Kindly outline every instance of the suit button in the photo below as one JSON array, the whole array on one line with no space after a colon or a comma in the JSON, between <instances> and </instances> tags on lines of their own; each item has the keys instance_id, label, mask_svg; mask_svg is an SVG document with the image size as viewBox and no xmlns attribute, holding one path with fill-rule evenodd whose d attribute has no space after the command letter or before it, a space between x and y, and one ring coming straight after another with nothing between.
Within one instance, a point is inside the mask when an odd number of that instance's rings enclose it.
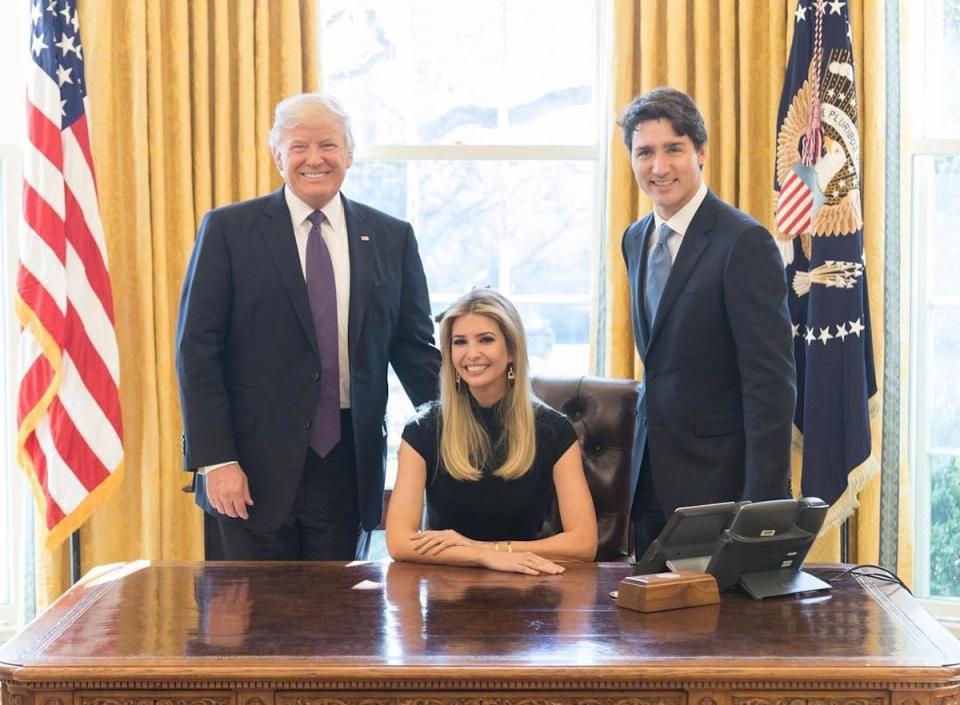
<instances>
[{"instance_id":1,"label":"suit button","mask_svg":"<svg viewBox=\"0 0 960 705\"><path fill-rule=\"evenodd\" d=\"M312 380L317 382L320 378L320 373L319 371L315 371L312 376Z\"/></svg>"},{"instance_id":2,"label":"suit button","mask_svg":"<svg viewBox=\"0 0 960 705\"><path fill-rule=\"evenodd\" d=\"M307 430L311 427L311 421L308 419L302 421L301 425L302 429Z\"/></svg>"}]
</instances>

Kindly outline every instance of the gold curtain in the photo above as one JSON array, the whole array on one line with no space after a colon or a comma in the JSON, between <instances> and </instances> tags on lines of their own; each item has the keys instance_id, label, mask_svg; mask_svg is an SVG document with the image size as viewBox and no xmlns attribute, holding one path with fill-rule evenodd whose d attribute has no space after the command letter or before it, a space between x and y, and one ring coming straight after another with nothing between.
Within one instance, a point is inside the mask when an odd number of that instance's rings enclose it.
<instances>
[{"instance_id":1,"label":"gold curtain","mask_svg":"<svg viewBox=\"0 0 960 705\"><path fill-rule=\"evenodd\" d=\"M706 182L723 199L744 210L772 229L774 207L772 180L775 161L776 117L792 37L796 0L615 0L611 103L611 122L635 95L665 84L689 93L703 112L709 135L704 173ZM875 358L879 378L883 360L884 112L884 66L883 3L879 0L849 0L858 95L863 170L864 230ZM652 209L649 199L637 189L620 129L612 131L609 148L607 234L604 251L606 273L607 371L612 376L641 378L643 369L636 356L631 326L629 292L620 247L621 236L627 225ZM877 475L860 494L860 508L851 521L851 561L877 563L879 548L879 479ZM811 560L836 560L839 556L839 531L834 529L820 538L811 556ZM880 390L874 400L873 459L879 464L881 443ZM908 535L900 544L898 573L911 576L912 548ZM901 481L901 526L908 526L907 482ZM794 456L795 486L799 486L799 458Z\"/></svg>"},{"instance_id":2,"label":"gold curtain","mask_svg":"<svg viewBox=\"0 0 960 705\"><path fill-rule=\"evenodd\" d=\"M189 495L179 490L189 479L182 471L181 426L173 362L175 322L181 282L201 216L211 207L263 194L281 184L266 143L274 106L281 98L318 87L317 0L86 0L78 4L84 48L93 152L114 297L121 367L120 394L124 425L125 477L120 488L81 529L82 572L97 564L143 558L173 560L202 558L202 517ZM37 549L37 604L44 607L70 585L66 545L53 552Z\"/></svg>"}]
</instances>

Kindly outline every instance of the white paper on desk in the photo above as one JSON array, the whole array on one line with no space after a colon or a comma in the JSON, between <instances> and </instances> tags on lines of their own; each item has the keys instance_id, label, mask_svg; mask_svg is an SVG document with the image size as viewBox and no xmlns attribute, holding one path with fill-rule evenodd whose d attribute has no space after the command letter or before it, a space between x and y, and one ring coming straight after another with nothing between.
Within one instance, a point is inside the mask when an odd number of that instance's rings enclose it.
<instances>
[{"instance_id":1,"label":"white paper on desk","mask_svg":"<svg viewBox=\"0 0 960 705\"><path fill-rule=\"evenodd\" d=\"M346 564L345 567L354 567L368 564L372 562L368 560L356 560Z\"/></svg>"},{"instance_id":2,"label":"white paper on desk","mask_svg":"<svg viewBox=\"0 0 960 705\"><path fill-rule=\"evenodd\" d=\"M383 588L383 583L381 583L369 580L364 580L354 585L351 589L358 590L375 590Z\"/></svg>"}]
</instances>

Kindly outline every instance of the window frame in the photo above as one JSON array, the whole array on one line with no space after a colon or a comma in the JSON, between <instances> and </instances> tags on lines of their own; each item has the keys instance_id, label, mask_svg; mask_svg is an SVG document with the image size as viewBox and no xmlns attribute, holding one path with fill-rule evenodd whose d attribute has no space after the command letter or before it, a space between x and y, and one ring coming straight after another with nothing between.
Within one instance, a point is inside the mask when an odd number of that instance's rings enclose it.
<instances>
[{"instance_id":1,"label":"window frame","mask_svg":"<svg viewBox=\"0 0 960 705\"><path fill-rule=\"evenodd\" d=\"M0 497L0 535L6 536L9 561L0 572L0 579L7 583L10 599L0 605L0 644L24 626L25 584L24 574L26 541L22 535L26 525L27 502L33 501L27 490L25 477L17 466L14 452L16 435L17 366L16 357L19 328L14 311L12 300L16 278L18 230L21 226L20 197L23 175L22 148L9 144L0 144L0 177L3 220L4 244L0 249L0 266L7 295L10 299L0 310L0 328L3 332L0 355L0 389L5 401L0 411L0 448L5 461L0 477L4 492Z\"/></svg>"},{"instance_id":2,"label":"window frame","mask_svg":"<svg viewBox=\"0 0 960 705\"><path fill-rule=\"evenodd\" d=\"M926 0L908 5L906 20L907 31L905 45L906 75L925 78L903 82L905 89L901 104L902 124L906 126L903 152L901 156L901 173L906 175L901 192L902 224L908 238L902 253L908 257L910 275L906 293L909 297L909 358L907 401L909 412L907 458L912 472L914 496L914 586L922 605L955 634L960 635L960 597L929 597L930 543L930 455L936 451L958 449L937 449L927 443L930 420L927 377L932 367L932 342L925 332L929 330L932 309L943 305L960 307L960 301L928 295L927 284L934 253L923 233L933 216L930 207L934 186L929 174L920 170L920 158L960 154L960 140L926 136L926 118L909 108L925 104L927 67L933 54L943 46L937 32L943 28L943 0Z\"/></svg>"},{"instance_id":3,"label":"window frame","mask_svg":"<svg viewBox=\"0 0 960 705\"><path fill-rule=\"evenodd\" d=\"M606 372L603 354L605 333L598 323L603 317L596 302L605 299L601 274L603 265L602 253L607 235L604 230L606 218L606 191L609 167L609 149L610 130L609 109L611 77L608 62L603 59L612 43L612 8L609 0L595 0L595 28L594 44L596 55L594 78L594 118L597 129L594 143L556 145L527 143L506 144L502 143L467 144L463 143L430 144L422 143L388 143L356 144L353 162L400 161L589 161L595 164L592 195L594 205L593 212L591 253L593 265L589 273L588 290L583 294L521 294L509 292L513 303L565 303L588 306L590 310L586 374L602 375ZM417 196L412 188L407 190L407 218L416 232L420 232L416 209L412 207ZM386 492L388 497L395 476L396 456L388 447ZM464 292L430 291L430 303L451 301ZM322 0L317 7L318 40L322 48L325 29L323 4ZM325 68L321 51L321 86L324 78ZM346 185L349 190L349 174Z\"/></svg>"}]
</instances>

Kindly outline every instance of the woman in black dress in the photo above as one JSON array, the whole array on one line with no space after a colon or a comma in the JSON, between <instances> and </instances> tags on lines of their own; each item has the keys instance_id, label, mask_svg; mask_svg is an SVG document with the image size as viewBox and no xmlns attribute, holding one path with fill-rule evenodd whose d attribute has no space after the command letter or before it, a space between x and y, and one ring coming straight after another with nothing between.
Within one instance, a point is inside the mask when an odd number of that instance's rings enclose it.
<instances>
[{"instance_id":1,"label":"woman in black dress","mask_svg":"<svg viewBox=\"0 0 960 705\"><path fill-rule=\"evenodd\" d=\"M490 289L474 289L453 304L440 323L442 362L439 402L426 403L406 426L398 456L398 475L391 497L386 525L388 551L397 560L476 566L530 574L558 574L565 569L555 561L591 561L596 554L597 534L595 511L583 471L579 444L569 420L533 396L529 386L526 344L522 323L514 306L502 295ZM555 488L564 531L548 538L537 539L551 500ZM425 491L429 530L419 532Z\"/></svg>"}]
</instances>

